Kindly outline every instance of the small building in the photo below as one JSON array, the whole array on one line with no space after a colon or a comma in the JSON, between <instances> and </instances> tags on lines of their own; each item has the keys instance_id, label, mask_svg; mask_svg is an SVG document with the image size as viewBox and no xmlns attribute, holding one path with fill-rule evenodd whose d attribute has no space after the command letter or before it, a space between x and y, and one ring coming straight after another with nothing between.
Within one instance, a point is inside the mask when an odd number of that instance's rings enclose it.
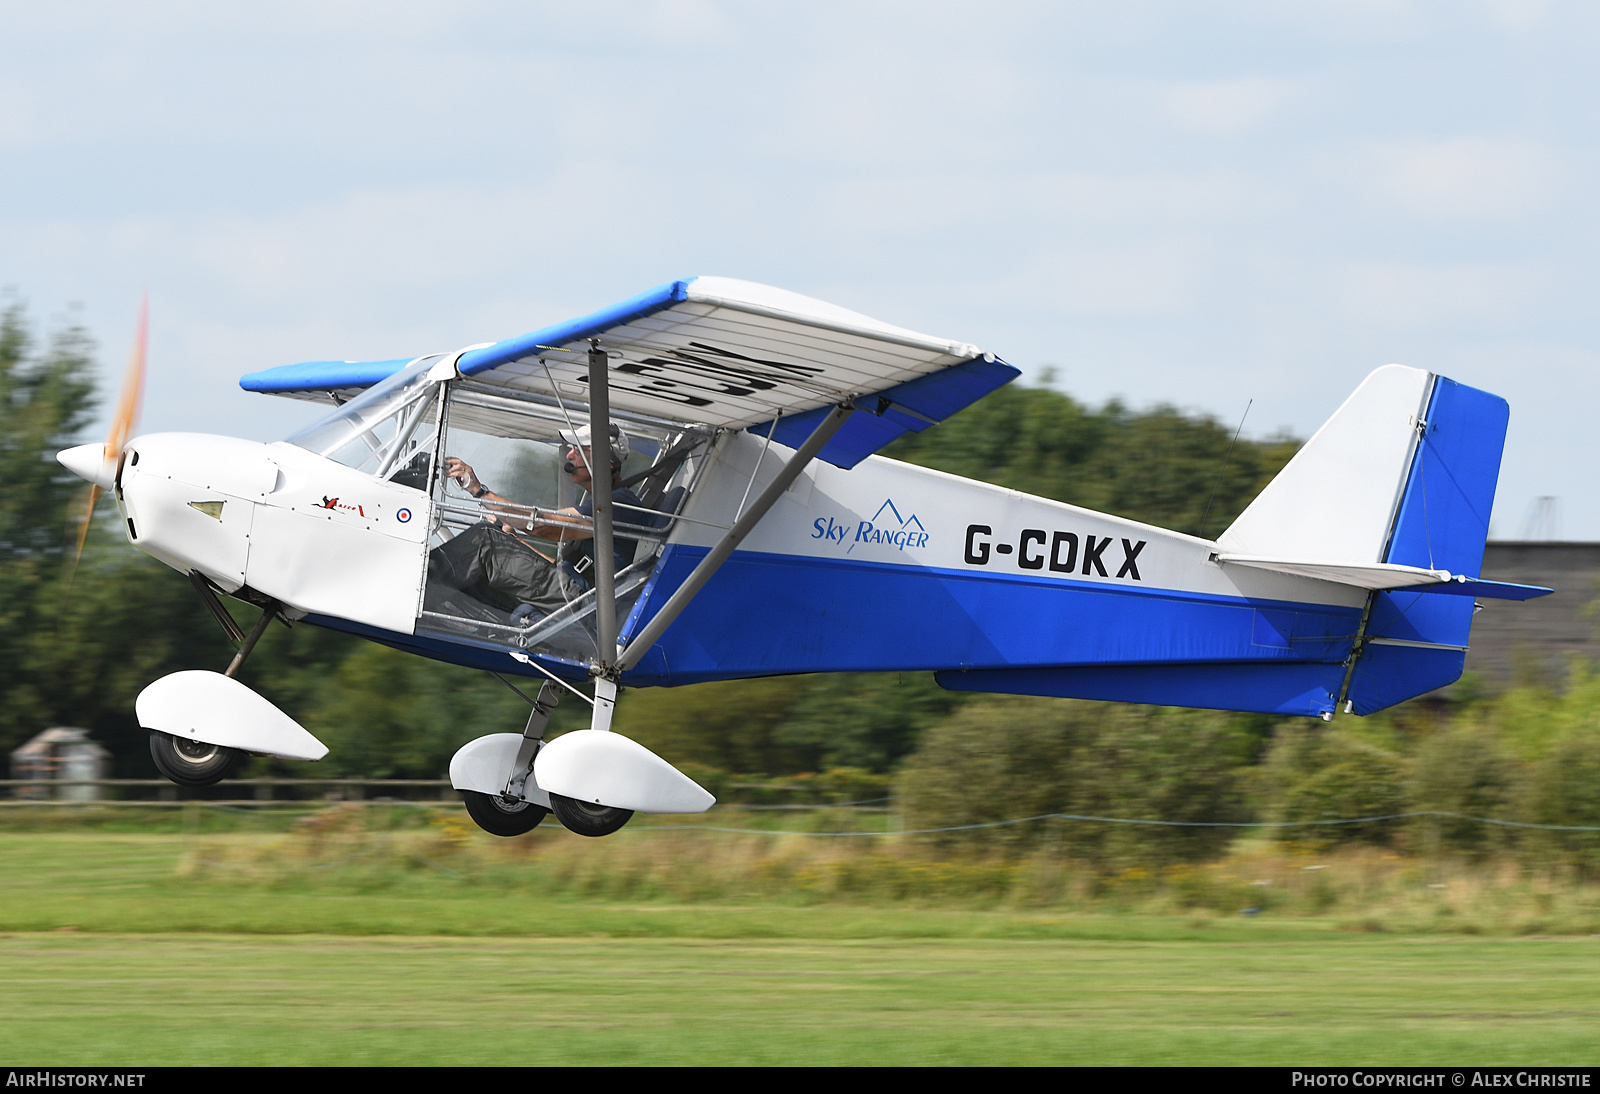
<instances>
[{"instance_id":1,"label":"small building","mask_svg":"<svg viewBox=\"0 0 1600 1094\"><path fill-rule=\"evenodd\" d=\"M50 787L51 782L104 779L109 775L111 752L88 738L88 730L72 727L57 727L43 731L11 752L10 778L14 780L40 780L41 785L17 787L14 794L18 797L80 801L96 800L101 797L101 787L87 785Z\"/></svg>"},{"instance_id":2,"label":"small building","mask_svg":"<svg viewBox=\"0 0 1600 1094\"><path fill-rule=\"evenodd\" d=\"M1565 684L1574 657L1600 663L1600 543L1545 541L1492 541L1487 544L1481 574L1488 579L1544 586L1554 590L1552 595L1522 602L1486 600L1474 619L1465 668L1493 692L1514 684L1542 683L1559 687Z\"/></svg>"}]
</instances>

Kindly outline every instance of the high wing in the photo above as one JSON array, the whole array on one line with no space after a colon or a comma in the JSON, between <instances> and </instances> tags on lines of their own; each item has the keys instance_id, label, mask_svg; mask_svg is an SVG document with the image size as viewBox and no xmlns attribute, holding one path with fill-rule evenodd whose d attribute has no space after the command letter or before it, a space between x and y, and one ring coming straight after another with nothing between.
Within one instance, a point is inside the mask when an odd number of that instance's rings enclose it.
<instances>
[{"instance_id":1,"label":"high wing","mask_svg":"<svg viewBox=\"0 0 1600 1094\"><path fill-rule=\"evenodd\" d=\"M975 346L912 332L796 293L736 279L701 277L671 282L587 316L458 354L459 375L527 397L587 402L589 351L594 340L608 353L610 401L620 411L710 428L747 429L792 447L800 445L831 408L845 402L866 413L854 413L817 455L836 466L849 468L899 436L938 423L1019 375L1018 370ZM302 397L351 395L407 365L406 360L375 362L308 362L249 374L240 381L245 390Z\"/></svg>"}]
</instances>

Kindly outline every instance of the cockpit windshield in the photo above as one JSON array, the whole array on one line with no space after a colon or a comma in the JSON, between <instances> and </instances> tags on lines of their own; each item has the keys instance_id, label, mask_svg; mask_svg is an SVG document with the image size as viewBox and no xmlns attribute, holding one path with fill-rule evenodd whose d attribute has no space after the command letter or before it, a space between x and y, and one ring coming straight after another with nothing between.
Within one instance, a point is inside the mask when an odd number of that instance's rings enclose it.
<instances>
[{"instance_id":1,"label":"cockpit windshield","mask_svg":"<svg viewBox=\"0 0 1600 1094\"><path fill-rule=\"evenodd\" d=\"M429 374L440 355L421 358L354 398L323 419L287 438L288 442L349 467L421 489L427 488L429 454L436 431L440 385L429 381Z\"/></svg>"}]
</instances>

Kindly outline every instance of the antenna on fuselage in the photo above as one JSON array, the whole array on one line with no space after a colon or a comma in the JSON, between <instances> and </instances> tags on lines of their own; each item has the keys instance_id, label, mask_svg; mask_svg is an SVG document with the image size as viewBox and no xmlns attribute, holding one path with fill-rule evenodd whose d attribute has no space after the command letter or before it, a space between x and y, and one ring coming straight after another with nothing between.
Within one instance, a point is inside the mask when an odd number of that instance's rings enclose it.
<instances>
[{"instance_id":1,"label":"antenna on fuselage","mask_svg":"<svg viewBox=\"0 0 1600 1094\"><path fill-rule=\"evenodd\" d=\"M1198 538L1204 538L1204 528L1209 515L1209 510L1229 461L1233 450L1241 433L1244 422L1253 403L1253 398L1247 402L1247 406L1228 449L1209 496L1197 533Z\"/></svg>"}]
</instances>

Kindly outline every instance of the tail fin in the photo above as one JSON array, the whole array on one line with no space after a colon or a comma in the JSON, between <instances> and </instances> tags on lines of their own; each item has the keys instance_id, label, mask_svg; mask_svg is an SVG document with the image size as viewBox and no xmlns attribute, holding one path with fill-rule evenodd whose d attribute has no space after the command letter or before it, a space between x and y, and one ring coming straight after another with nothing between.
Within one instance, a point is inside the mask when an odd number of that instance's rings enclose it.
<instances>
[{"instance_id":1,"label":"tail fin","mask_svg":"<svg viewBox=\"0 0 1600 1094\"><path fill-rule=\"evenodd\" d=\"M1375 371L1218 541L1225 553L1374 568L1372 564L1476 577L1480 571L1509 415L1504 399L1422 371L1393 365ZM1390 589L1373 593L1345 694L1350 710L1365 715L1453 682L1462 671L1473 611L1472 597Z\"/></svg>"},{"instance_id":2,"label":"tail fin","mask_svg":"<svg viewBox=\"0 0 1600 1094\"><path fill-rule=\"evenodd\" d=\"M1423 415L1434 377L1422 370L1391 364L1373 372L1217 540L1224 554L1351 564L1382 563L1416 442L1418 421Z\"/></svg>"},{"instance_id":3,"label":"tail fin","mask_svg":"<svg viewBox=\"0 0 1600 1094\"><path fill-rule=\"evenodd\" d=\"M1434 382L1384 561L1474 575L1480 573L1509 416L1505 400L1441 377ZM1346 695L1351 711L1364 715L1453 682L1461 675L1474 609L1472 598L1394 591L1375 594Z\"/></svg>"}]
</instances>

